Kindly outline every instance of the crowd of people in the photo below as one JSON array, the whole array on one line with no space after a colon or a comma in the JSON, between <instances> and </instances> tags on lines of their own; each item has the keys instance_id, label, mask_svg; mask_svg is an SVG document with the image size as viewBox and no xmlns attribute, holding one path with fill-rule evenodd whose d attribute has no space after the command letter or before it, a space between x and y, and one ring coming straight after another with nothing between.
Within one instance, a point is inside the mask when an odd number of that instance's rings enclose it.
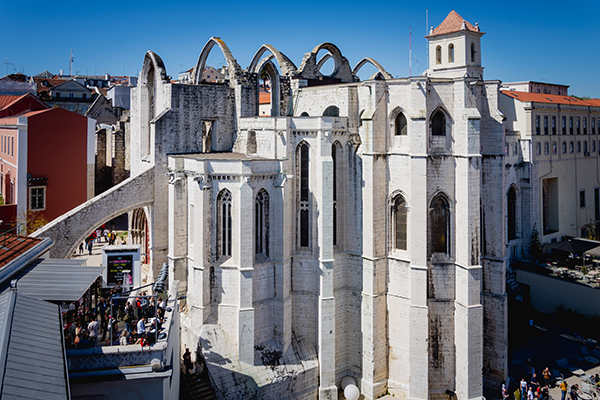
<instances>
[{"instance_id":1,"label":"crowd of people","mask_svg":"<svg viewBox=\"0 0 600 400\"><path fill-rule=\"evenodd\" d=\"M67 348L83 349L103 345L117 345L140 344L144 346L152 344L156 341L157 335L161 330L164 320L165 302L160 296L157 304L154 296L148 296L145 291L135 297L129 297L121 298L117 296L113 296L112 316L109 301L104 298L100 298L95 308L79 313L74 302L70 304L64 320L64 335Z\"/></svg>"},{"instance_id":2,"label":"crowd of people","mask_svg":"<svg viewBox=\"0 0 600 400\"><path fill-rule=\"evenodd\" d=\"M91 256L94 243L102 243L102 240L109 245L114 245L118 237L116 233L110 229L106 228L103 224L103 226L99 228L92 232L89 236L85 238L84 242L79 244L79 255L83 254L85 248ZM122 238L120 244L124 244L124 240Z\"/></svg>"},{"instance_id":3,"label":"crowd of people","mask_svg":"<svg viewBox=\"0 0 600 400\"><path fill-rule=\"evenodd\" d=\"M580 400L581 391L578 384L574 384L569 386L562 376L554 377L548 366L542 372L541 379L539 379L530 358L527 362L527 374L529 379L522 378L519 384L519 388L514 393L515 400L552 400L549 392L556 384L560 388L561 396L561 400ZM502 396L503 400L507 400L510 396L506 386L506 381L502 382ZM600 375L590 376L591 383L598 387L600 384Z\"/></svg>"}]
</instances>

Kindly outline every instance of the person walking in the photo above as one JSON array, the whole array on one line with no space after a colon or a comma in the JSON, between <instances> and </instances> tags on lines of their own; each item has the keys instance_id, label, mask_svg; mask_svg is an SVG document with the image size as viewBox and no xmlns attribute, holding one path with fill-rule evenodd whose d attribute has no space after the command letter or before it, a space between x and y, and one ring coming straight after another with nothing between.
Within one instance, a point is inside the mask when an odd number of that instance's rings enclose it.
<instances>
[{"instance_id":1,"label":"person walking","mask_svg":"<svg viewBox=\"0 0 600 400\"><path fill-rule=\"evenodd\" d=\"M79 249L79 255L82 255L84 250L84 246L83 241L81 244L80 242Z\"/></svg>"},{"instance_id":2,"label":"person walking","mask_svg":"<svg viewBox=\"0 0 600 400\"><path fill-rule=\"evenodd\" d=\"M566 400L567 390L568 392L568 386L565 380L564 380L560 383L559 387L561 391L561 400Z\"/></svg>"},{"instance_id":3,"label":"person walking","mask_svg":"<svg viewBox=\"0 0 600 400\"><path fill-rule=\"evenodd\" d=\"M542 372L544 380L544 385L550 387L552 379L550 369L549 371L549 367L546 367Z\"/></svg>"},{"instance_id":4,"label":"person walking","mask_svg":"<svg viewBox=\"0 0 600 400\"><path fill-rule=\"evenodd\" d=\"M520 385L521 399L525 400L527 396L527 383L523 377L520 382Z\"/></svg>"},{"instance_id":5,"label":"person walking","mask_svg":"<svg viewBox=\"0 0 600 400\"><path fill-rule=\"evenodd\" d=\"M504 379L502 382L502 398L503 400L507 400L509 396L508 391L506 387L506 382Z\"/></svg>"},{"instance_id":6,"label":"person walking","mask_svg":"<svg viewBox=\"0 0 600 400\"><path fill-rule=\"evenodd\" d=\"M183 356L183 362L186 369L186 375L189 375L190 373L193 369L193 365L191 361L191 353L188 347L186 350Z\"/></svg>"}]
</instances>

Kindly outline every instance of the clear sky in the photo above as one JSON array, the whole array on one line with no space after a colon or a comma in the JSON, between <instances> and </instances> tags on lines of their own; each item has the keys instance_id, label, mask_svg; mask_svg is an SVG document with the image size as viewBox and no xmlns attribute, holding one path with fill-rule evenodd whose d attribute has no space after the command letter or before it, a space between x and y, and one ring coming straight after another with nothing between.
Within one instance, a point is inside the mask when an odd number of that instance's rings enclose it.
<instances>
[{"instance_id":1,"label":"clear sky","mask_svg":"<svg viewBox=\"0 0 600 400\"><path fill-rule=\"evenodd\" d=\"M595 45L600 35L600 2L596 1L452 1L407 2L397 1L296 1L292 2L204 1L170 2L153 0L129 2L106 1L96 2L66 0L61 2L3 0L0 4L0 62L9 64L0 64L0 76L16 71L31 75L47 70L57 74L61 68L68 74L70 49L74 52L73 72L85 74L138 75L146 50L152 50L163 58L168 74L176 78L178 73L194 66L203 46L212 35L224 40L242 68L246 68L261 44L271 44L285 54L299 67L304 54L320 43L333 42L353 66L364 57L372 57L396 78L409 75L409 26L412 26L412 74L417 75L427 68L426 51L426 7L429 11L429 26L437 26L452 9L486 33L482 39L482 62L485 68L484 78L506 81L530 80L570 85L570 95L600 97L600 48ZM224 60L215 46L207 63L216 66Z\"/></svg>"}]
</instances>

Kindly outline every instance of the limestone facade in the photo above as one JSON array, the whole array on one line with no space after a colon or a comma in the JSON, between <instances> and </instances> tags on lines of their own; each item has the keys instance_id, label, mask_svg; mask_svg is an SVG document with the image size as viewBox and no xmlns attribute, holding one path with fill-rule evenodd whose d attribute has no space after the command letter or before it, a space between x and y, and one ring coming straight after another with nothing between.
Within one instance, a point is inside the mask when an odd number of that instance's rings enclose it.
<instances>
[{"instance_id":1,"label":"limestone facade","mask_svg":"<svg viewBox=\"0 0 600 400\"><path fill-rule=\"evenodd\" d=\"M474 399L497 390L507 371L507 319L505 287L505 246L504 139L503 116L498 107L499 81L482 81L481 59L470 63L471 42L481 43L479 30L452 15L427 37L434 48L454 43L452 64L438 70L434 56L426 76L395 79L373 60L366 57L353 68L335 45L325 42L306 54L299 67L272 46L263 44L246 70L241 68L221 38L211 38L202 50L190 84L170 83L162 59L150 51L145 56L139 85L132 90L130 163L132 177L153 167L155 178L149 188L154 202L145 208L148 217L149 255L156 270L167 260L170 279L180 281L187 293L181 319L182 343L199 348L218 387L217 395L229 398L306 398L337 399L341 379L351 375L367 400L389 392L405 399L445 399L450 388L459 400ZM229 79L220 85L199 80L209 53L217 45L227 59ZM273 117L259 117L258 75L265 69L270 76ZM315 56L324 49L336 64L331 76L323 76L318 68L324 63ZM357 71L368 61L380 71L370 80L359 82Z\"/></svg>"}]
</instances>

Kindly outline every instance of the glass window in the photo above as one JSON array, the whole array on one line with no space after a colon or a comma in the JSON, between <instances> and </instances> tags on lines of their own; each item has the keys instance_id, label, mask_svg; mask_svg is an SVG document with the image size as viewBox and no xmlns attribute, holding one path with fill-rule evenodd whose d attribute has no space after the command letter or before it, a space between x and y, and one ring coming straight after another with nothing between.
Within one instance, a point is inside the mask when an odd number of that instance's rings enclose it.
<instances>
[{"instance_id":1,"label":"glass window","mask_svg":"<svg viewBox=\"0 0 600 400\"><path fill-rule=\"evenodd\" d=\"M310 220L309 209L309 147L307 143L302 143L298 146L297 155L297 162L299 181L299 201L298 230L299 247L309 247L309 224Z\"/></svg>"},{"instance_id":2,"label":"glass window","mask_svg":"<svg viewBox=\"0 0 600 400\"><path fill-rule=\"evenodd\" d=\"M513 239L517 237L517 220L516 216L517 202L517 195L515 187L512 185L508 192L507 199L508 223L508 238L509 240Z\"/></svg>"},{"instance_id":3,"label":"glass window","mask_svg":"<svg viewBox=\"0 0 600 400\"><path fill-rule=\"evenodd\" d=\"M577 143L577 153L580 153L581 151L581 143L579 140Z\"/></svg>"},{"instance_id":4,"label":"glass window","mask_svg":"<svg viewBox=\"0 0 600 400\"><path fill-rule=\"evenodd\" d=\"M392 214L394 230L393 234L394 240L394 248L401 250L407 250L407 209L405 200L400 194L393 200L393 205Z\"/></svg>"},{"instance_id":5,"label":"glass window","mask_svg":"<svg viewBox=\"0 0 600 400\"><path fill-rule=\"evenodd\" d=\"M395 135L407 135L407 122L406 118L402 112L401 112L396 116L395 121Z\"/></svg>"},{"instance_id":6,"label":"glass window","mask_svg":"<svg viewBox=\"0 0 600 400\"><path fill-rule=\"evenodd\" d=\"M564 142L562 144L562 152L564 155L567 151L567 144L568 143Z\"/></svg>"},{"instance_id":7,"label":"glass window","mask_svg":"<svg viewBox=\"0 0 600 400\"><path fill-rule=\"evenodd\" d=\"M45 210L45 187L30 187L30 210Z\"/></svg>"},{"instance_id":8,"label":"glass window","mask_svg":"<svg viewBox=\"0 0 600 400\"><path fill-rule=\"evenodd\" d=\"M572 135L574 134L573 117L569 117L569 134Z\"/></svg>"},{"instance_id":9,"label":"glass window","mask_svg":"<svg viewBox=\"0 0 600 400\"><path fill-rule=\"evenodd\" d=\"M566 135L566 118L564 115L562 118L562 134L565 135Z\"/></svg>"},{"instance_id":10,"label":"glass window","mask_svg":"<svg viewBox=\"0 0 600 400\"><path fill-rule=\"evenodd\" d=\"M552 134L555 135L556 135L556 116L552 116Z\"/></svg>"},{"instance_id":11,"label":"glass window","mask_svg":"<svg viewBox=\"0 0 600 400\"><path fill-rule=\"evenodd\" d=\"M574 143L572 140L569 144L569 151L570 153L574 153Z\"/></svg>"},{"instance_id":12,"label":"glass window","mask_svg":"<svg viewBox=\"0 0 600 400\"><path fill-rule=\"evenodd\" d=\"M552 144L552 154L557 154L557 144L558 143L554 142Z\"/></svg>"},{"instance_id":13,"label":"glass window","mask_svg":"<svg viewBox=\"0 0 600 400\"><path fill-rule=\"evenodd\" d=\"M437 136L442 136L446 135L446 121L445 114L440 110L436 110L431 119L431 127L432 135Z\"/></svg>"},{"instance_id":14,"label":"glass window","mask_svg":"<svg viewBox=\"0 0 600 400\"><path fill-rule=\"evenodd\" d=\"M549 144L550 143L546 142L544 144L544 154L547 155L549 154Z\"/></svg>"},{"instance_id":15,"label":"glass window","mask_svg":"<svg viewBox=\"0 0 600 400\"><path fill-rule=\"evenodd\" d=\"M536 146L536 153L537 155L541 155L541 143L537 143Z\"/></svg>"},{"instance_id":16,"label":"glass window","mask_svg":"<svg viewBox=\"0 0 600 400\"><path fill-rule=\"evenodd\" d=\"M448 61L449 63L453 63L454 61L454 45L452 44L451 43L448 47Z\"/></svg>"},{"instance_id":17,"label":"glass window","mask_svg":"<svg viewBox=\"0 0 600 400\"><path fill-rule=\"evenodd\" d=\"M586 135L587 135L587 118L585 117L583 117L583 134Z\"/></svg>"},{"instance_id":18,"label":"glass window","mask_svg":"<svg viewBox=\"0 0 600 400\"><path fill-rule=\"evenodd\" d=\"M449 253L449 224L450 220L449 215L449 207L447 202L443 196L438 196L433 202L430 212L431 216L432 242L432 251L440 253Z\"/></svg>"},{"instance_id":19,"label":"glass window","mask_svg":"<svg viewBox=\"0 0 600 400\"><path fill-rule=\"evenodd\" d=\"M269 196L265 189L261 189L255 199L255 254L261 254L269 257L269 245L268 241L269 235Z\"/></svg>"},{"instance_id":20,"label":"glass window","mask_svg":"<svg viewBox=\"0 0 600 400\"><path fill-rule=\"evenodd\" d=\"M547 135L549 134L548 125L548 116L544 116L544 134Z\"/></svg>"},{"instance_id":21,"label":"glass window","mask_svg":"<svg viewBox=\"0 0 600 400\"><path fill-rule=\"evenodd\" d=\"M535 119L535 131L536 135L540 135L540 116L536 116Z\"/></svg>"},{"instance_id":22,"label":"glass window","mask_svg":"<svg viewBox=\"0 0 600 400\"><path fill-rule=\"evenodd\" d=\"M580 190L580 208L585 208L585 190Z\"/></svg>"},{"instance_id":23,"label":"glass window","mask_svg":"<svg viewBox=\"0 0 600 400\"><path fill-rule=\"evenodd\" d=\"M218 245L219 256L223 257L232 255L232 217L231 213L232 201L231 193L225 189L219 193L217 200L218 208L217 215L219 231L219 247Z\"/></svg>"}]
</instances>

